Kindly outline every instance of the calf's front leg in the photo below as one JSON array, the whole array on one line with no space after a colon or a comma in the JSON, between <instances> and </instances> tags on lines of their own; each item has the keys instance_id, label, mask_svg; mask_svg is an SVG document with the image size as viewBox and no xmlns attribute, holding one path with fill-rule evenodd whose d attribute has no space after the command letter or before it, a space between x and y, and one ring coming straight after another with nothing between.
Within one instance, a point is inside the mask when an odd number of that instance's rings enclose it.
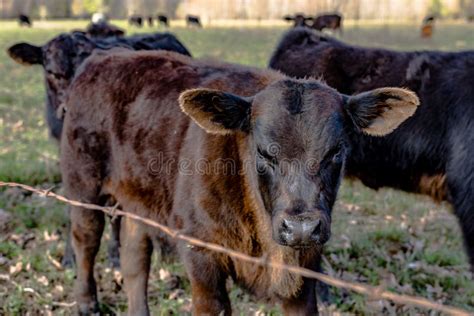
<instances>
[{"instance_id":1,"label":"calf's front leg","mask_svg":"<svg viewBox=\"0 0 474 316\"><path fill-rule=\"evenodd\" d=\"M319 315L317 301L315 290L316 286L316 280L304 278L303 286L298 296L291 298L284 299L282 306L285 315L294 316Z\"/></svg>"},{"instance_id":2,"label":"calf's front leg","mask_svg":"<svg viewBox=\"0 0 474 316\"><path fill-rule=\"evenodd\" d=\"M190 249L185 246L181 250L182 255L184 251L184 261L189 279L191 283L193 308L193 315L231 315L231 306L226 287L227 274L221 269L212 254L204 250L197 248Z\"/></svg>"}]
</instances>

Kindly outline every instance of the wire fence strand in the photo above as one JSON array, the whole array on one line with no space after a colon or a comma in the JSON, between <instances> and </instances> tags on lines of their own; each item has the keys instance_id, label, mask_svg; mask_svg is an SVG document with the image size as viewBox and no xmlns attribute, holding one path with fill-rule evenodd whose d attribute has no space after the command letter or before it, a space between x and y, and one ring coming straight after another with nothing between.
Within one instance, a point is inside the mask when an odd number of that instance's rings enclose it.
<instances>
[{"instance_id":1,"label":"wire fence strand","mask_svg":"<svg viewBox=\"0 0 474 316\"><path fill-rule=\"evenodd\" d=\"M451 315L462 316L474 314L462 309L434 302L424 298L399 294L385 290L381 287L376 287L354 282L345 281L301 267L270 261L264 257L254 257L213 243L209 243L182 233L158 222L119 209L117 205L110 207L103 206L71 200L61 195L51 192L51 189L44 190L35 188L28 185L12 182L6 182L0 181L0 187L15 187L47 197L50 197L70 205L81 207L90 210L94 210L101 211L111 216L122 216L127 217L156 228L172 238L186 242L191 245L207 249L216 252L221 253L233 258L262 266L266 266L275 269L285 270L304 277L318 280L335 287L348 290L368 296L372 300L387 299L397 304L423 308L432 311L437 311Z\"/></svg>"}]
</instances>

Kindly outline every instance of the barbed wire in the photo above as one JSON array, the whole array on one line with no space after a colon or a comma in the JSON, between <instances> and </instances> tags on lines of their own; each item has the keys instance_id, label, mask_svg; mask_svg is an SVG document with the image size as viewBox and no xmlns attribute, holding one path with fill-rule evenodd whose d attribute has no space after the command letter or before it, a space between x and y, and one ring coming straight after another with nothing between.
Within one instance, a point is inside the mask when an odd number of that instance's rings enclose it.
<instances>
[{"instance_id":1,"label":"barbed wire","mask_svg":"<svg viewBox=\"0 0 474 316\"><path fill-rule=\"evenodd\" d=\"M265 257L254 257L213 243L209 243L185 234L183 234L179 231L147 218L142 217L132 213L128 213L118 208L118 204L113 207L103 206L71 200L61 195L52 192L52 188L46 190L38 189L28 185L12 182L6 182L0 181L0 187L15 187L47 197L51 197L67 204L84 208L90 210L94 210L101 211L113 217L118 216L124 216L135 220L158 229L172 238L187 242L188 244L224 254L236 259L251 263L269 267L275 269L285 270L304 277L318 280L335 287L353 291L367 296L372 300L385 299L401 305L408 305L457 316L474 315L474 314L462 309L434 302L424 298L413 296L399 294L385 290L381 287L370 286L354 282L345 281L301 267L270 261Z\"/></svg>"}]
</instances>

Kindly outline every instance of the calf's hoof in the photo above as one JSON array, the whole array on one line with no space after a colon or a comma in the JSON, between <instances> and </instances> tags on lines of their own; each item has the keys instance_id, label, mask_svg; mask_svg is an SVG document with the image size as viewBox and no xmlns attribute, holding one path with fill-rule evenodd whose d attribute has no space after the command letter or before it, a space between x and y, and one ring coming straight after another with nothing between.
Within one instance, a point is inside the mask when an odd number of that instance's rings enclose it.
<instances>
[{"instance_id":1,"label":"calf's hoof","mask_svg":"<svg viewBox=\"0 0 474 316\"><path fill-rule=\"evenodd\" d=\"M62 267L66 269L70 269L74 268L75 264L75 259L73 254L65 254L62 259L61 262Z\"/></svg>"},{"instance_id":2,"label":"calf's hoof","mask_svg":"<svg viewBox=\"0 0 474 316\"><path fill-rule=\"evenodd\" d=\"M89 303L82 303L78 304L79 314L81 316L96 316L100 315L100 310L99 305L97 301Z\"/></svg>"},{"instance_id":3,"label":"calf's hoof","mask_svg":"<svg viewBox=\"0 0 474 316\"><path fill-rule=\"evenodd\" d=\"M108 261L110 265L112 268L119 269L120 267L120 257L118 247L114 246L109 246L108 253Z\"/></svg>"},{"instance_id":4,"label":"calf's hoof","mask_svg":"<svg viewBox=\"0 0 474 316\"><path fill-rule=\"evenodd\" d=\"M316 281L316 290L318 301L318 302L324 306L328 306L334 303L334 300L330 293L329 287L326 283L318 281L317 283Z\"/></svg>"}]
</instances>

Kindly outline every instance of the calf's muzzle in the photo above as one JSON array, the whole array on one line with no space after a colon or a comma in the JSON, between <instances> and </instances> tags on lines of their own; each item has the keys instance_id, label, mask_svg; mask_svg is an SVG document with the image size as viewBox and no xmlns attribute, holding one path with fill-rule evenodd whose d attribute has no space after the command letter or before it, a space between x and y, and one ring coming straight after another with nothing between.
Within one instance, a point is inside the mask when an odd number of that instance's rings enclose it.
<instances>
[{"instance_id":1,"label":"calf's muzzle","mask_svg":"<svg viewBox=\"0 0 474 316\"><path fill-rule=\"evenodd\" d=\"M321 212L317 211L313 211L293 216L284 215L278 217L274 223L273 234L274 232L274 238L279 244L295 248L305 247L309 247L316 244L324 244L327 240L325 232L329 229L324 226L329 224L322 220Z\"/></svg>"}]
</instances>

